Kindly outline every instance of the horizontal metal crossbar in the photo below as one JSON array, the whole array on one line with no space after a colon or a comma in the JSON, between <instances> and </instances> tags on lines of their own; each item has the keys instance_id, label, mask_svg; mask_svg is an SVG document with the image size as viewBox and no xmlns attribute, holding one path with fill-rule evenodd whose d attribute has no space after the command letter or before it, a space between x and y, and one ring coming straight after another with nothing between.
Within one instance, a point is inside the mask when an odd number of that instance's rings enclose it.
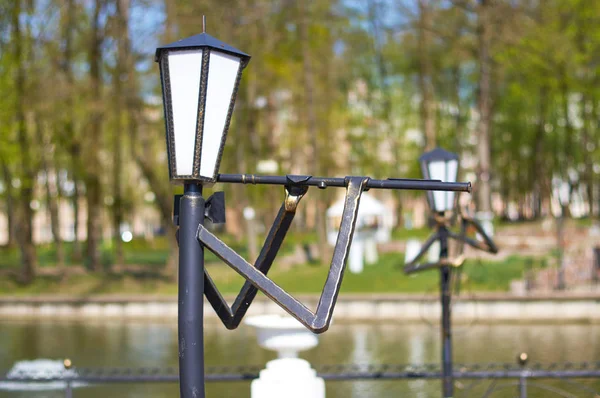
<instances>
[{"instance_id":1,"label":"horizontal metal crossbar","mask_svg":"<svg viewBox=\"0 0 600 398\"><path fill-rule=\"evenodd\" d=\"M37 371L7 372L0 374L0 381L25 382L77 381L79 382L94 383L178 382L179 378L177 368L118 368L108 369L79 368L65 371ZM512 364L493 363L489 364L457 365L453 374L455 379L514 379L518 378L535 379L575 379L600 378L600 362L534 364L530 366L522 367ZM374 364L337 364L335 365L315 365L318 375L327 380L394 379L439 379L443 376L439 365ZM224 381L245 381L257 378L262 366L224 366L224 367L206 367L206 380L215 382Z\"/></svg>"},{"instance_id":2,"label":"horizontal metal crossbar","mask_svg":"<svg viewBox=\"0 0 600 398\"><path fill-rule=\"evenodd\" d=\"M224 183L234 183L264 185L289 185L291 179L298 186L315 186L320 188L335 187L346 187L348 183L347 178L300 176L291 175L285 176L270 176L250 174L219 174L217 177L217 182ZM439 180L399 179L392 179L380 180L368 178L368 181L363 189L390 189L413 190L453 191L464 192L471 192L471 182L464 183L460 182L453 183L443 182Z\"/></svg>"}]
</instances>

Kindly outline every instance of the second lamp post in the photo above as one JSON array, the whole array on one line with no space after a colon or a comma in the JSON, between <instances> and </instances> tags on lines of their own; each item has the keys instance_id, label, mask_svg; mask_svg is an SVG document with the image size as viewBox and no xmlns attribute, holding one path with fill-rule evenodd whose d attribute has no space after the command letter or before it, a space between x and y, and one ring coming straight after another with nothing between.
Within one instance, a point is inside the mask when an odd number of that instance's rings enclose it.
<instances>
[{"instance_id":1,"label":"second lamp post","mask_svg":"<svg viewBox=\"0 0 600 398\"><path fill-rule=\"evenodd\" d=\"M452 335L451 328L451 274L452 267L462 265L462 255L455 259L449 260L449 240L453 239L462 245L466 244L476 249L493 253L497 253L497 247L480 224L471 217L461 215L461 226L458 234L449 229L455 216L453 212L456 202L455 192L435 191L427 193L428 202L433 214L436 231L423 245L412 259L407 259L404 269L405 273L409 274L430 269L440 269L440 296L442 311L441 321L442 357L442 376L443 398L453 397ZM458 171L458 156L440 148L437 148L424 154L419 159L423 175L426 179L434 179L452 183L456 182ZM418 261L429 251L435 242L439 242L439 257L432 262L422 264ZM467 236L469 229L474 229L481 239L474 239Z\"/></svg>"},{"instance_id":2,"label":"second lamp post","mask_svg":"<svg viewBox=\"0 0 600 398\"><path fill-rule=\"evenodd\" d=\"M453 397L451 324L451 309L450 305L451 297L450 285L451 281L451 267L445 263L448 257L448 231L445 221L446 212L452 211L455 205L456 196L454 192L435 191L426 193L429 206L434 213L440 245L439 261L443 264L440 268L440 296L442 307L442 368L444 397ZM427 179L438 179L445 182L456 182L458 174L458 155L436 147L433 151L423 154L419 159L423 176Z\"/></svg>"}]
</instances>

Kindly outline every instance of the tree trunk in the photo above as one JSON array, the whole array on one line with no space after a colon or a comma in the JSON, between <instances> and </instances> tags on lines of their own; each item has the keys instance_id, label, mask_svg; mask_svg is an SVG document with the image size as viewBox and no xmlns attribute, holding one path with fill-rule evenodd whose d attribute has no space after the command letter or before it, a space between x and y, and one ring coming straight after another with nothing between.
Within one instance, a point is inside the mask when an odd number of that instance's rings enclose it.
<instances>
[{"instance_id":1,"label":"tree trunk","mask_svg":"<svg viewBox=\"0 0 600 398\"><path fill-rule=\"evenodd\" d=\"M81 245L79 241L79 232L80 210L79 201L80 197L79 186L81 179L82 166L81 157L81 143L75 132L73 118L74 110L74 93L75 81L72 69L72 32L74 28L74 17L75 9L74 0L65 0L66 2L61 9L61 22L63 39L65 44L62 56L61 69L65 79L67 87L67 91L65 101L65 111L63 115L64 136L67 143L67 151L69 158L69 167L74 185L74 189L70 199L73 209L74 235L72 259L75 263L81 261L82 257L82 252Z\"/></svg>"},{"instance_id":2,"label":"tree trunk","mask_svg":"<svg viewBox=\"0 0 600 398\"><path fill-rule=\"evenodd\" d=\"M532 188L532 207L533 217L537 218L541 216L541 204L543 196L543 183L542 178L538 172L543 169L544 161L543 151L545 131L545 127L547 118L548 96L548 87L543 85L540 89L539 100L539 106L538 123L532 146L533 150L531 162L530 177L533 185Z\"/></svg>"},{"instance_id":3,"label":"tree trunk","mask_svg":"<svg viewBox=\"0 0 600 398\"><path fill-rule=\"evenodd\" d=\"M564 157L565 164L561 168L565 173L568 168L572 166L574 162L572 149L573 147L573 143L574 133L569 113L569 93L567 67L563 64L561 67L561 80L560 85L561 89L562 111L565 122L564 140L563 147L565 158Z\"/></svg>"},{"instance_id":4,"label":"tree trunk","mask_svg":"<svg viewBox=\"0 0 600 398\"><path fill-rule=\"evenodd\" d=\"M87 136L86 151L86 174L85 178L86 188L87 210L88 215L87 222L87 244L86 253L89 270L100 271L100 246L102 234L102 190L100 176L100 170L99 149L102 145L102 99L101 87L102 47L101 25L100 16L103 5L103 0L95 0L92 20L91 40L89 49L90 83L91 106L90 113L90 131Z\"/></svg>"},{"instance_id":5,"label":"tree trunk","mask_svg":"<svg viewBox=\"0 0 600 398\"><path fill-rule=\"evenodd\" d=\"M593 169L593 161L592 163L593 155L591 149L594 145L591 138L592 121L593 115L590 111L593 107L589 94L585 93L582 97L581 103L581 107L583 111L582 148L584 166L583 175L583 180L585 183L586 194L591 215L593 208L593 196L594 198L593 189L594 182Z\"/></svg>"},{"instance_id":6,"label":"tree trunk","mask_svg":"<svg viewBox=\"0 0 600 398\"><path fill-rule=\"evenodd\" d=\"M157 205L163 224L167 230L166 234L169 240L170 250L165 267L165 273L173 280L177 281L178 254L179 254L178 246L175 236L176 229L172 223L173 196L166 172L162 173L153 160L152 137L148 136L148 129L140 126L139 122L143 117L140 100L137 96L138 90L133 59L130 55L127 59L127 82L125 89L127 101L127 118L128 132L131 138L129 150L133 159L140 169L150 188L155 195ZM167 22L166 31L169 41L174 39L176 27L174 22L175 16L175 5L170 2L166 2L167 14ZM126 49L132 52L128 28L124 33Z\"/></svg>"},{"instance_id":7,"label":"tree trunk","mask_svg":"<svg viewBox=\"0 0 600 398\"><path fill-rule=\"evenodd\" d=\"M49 156L53 155L49 151L51 147L50 141L44 132L39 117L36 121L36 130L38 143L42 143L45 150L40 151L40 156L41 168L44 172L46 176L45 192L46 196L46 206L50 214L51 226L51 231L56 251L56 265L63 268L65 264L64 249L62 239L60 232L60 224L58 204L59 198L57 174L54 169L50 164Z\"/></svg>"},{"instance_id":8,"label":"tree trunk","mask_svg":"<svg viewBox=\"0 0 600 398\"><path fill-rule=\"evenodd\" d=\"M479 116L477 132L478 132L478 156L479 164L478 175L478 203L479 211L484 212L491 212L491 185L490 181L491 177L491 111L492 107L491 92L491 62L489 53L490 49L491 35L489 20L490 4L489 0L479 0L478 15L478 27L477 31L479 52L478 56L480 70L478 88L478 108Z\"/></svg>"},{"instance_id":9,"label":"tree trunk","mask_svg":"<svg viewBox=\"0 0 600 398\"><path fill-rule=\"evenodd\" d=\"M392 100L390 91L388 87L388 73L383 52L383 46L386 38L382 36L380 25L380 14L379 5L376 0L369 0L369 7L368 5L370 23L372 27L375 53L375 59L376 67L379 79L379 89L381 90L382 112L380 117L384 124L384 129L388 138L393 139L397 138L390 129L390 120ZM378 140L387 138L377 136Z\"/></svg>"},{"instance_id":10,"label":"tree trunk","mask_svg":"<svg viewBox=\"0 0 600 398\"><path fill-rule=\"evenodd\" d=\"M310 163L311 167L310 171L314 176L320 172L320 158L318 148L318 130L315 97L315 81L309 31L310 25L310 2L303 1L299 3L300 22L299 27L303 66L303 79L305 91L304 102L305 112L307 120L307 129L310 147L312 151L312 155ZM321 194L316 199L315 225L316 229L319 248L319 255L322 261L328 261L326 257L329 251L328 243L326 238L325 209L326 204Z\"/></svg>"},{"instance_id":11,"label":"tree trunk","mask_svg":"<svg viewBox=\"0 0 600 398\"><path fill-rule=\"evenodd\" d=\"M20 195L18 203L19 208L17 222L16 235L21 254L22 271L21 276L21 281L27 284L32 282L35 277L37 265L37 255L35 246L33 242L33 220L34 214L30 204L33 198L35 179L31 156L32 146L28 135L25 114L25 65L23 57L23 46L26 40L21 35L21 0L16 0L13 7L12 24L13 31L12 40L14 47L14 61L16 66L15 87L15 116L21 163L21 182Z\"/></svg>"},{"instance_id":12,"label":"tree trunk","mask_svg":"<svg viewBox=\"0 0 600 398\"><path fill-rule=\"evenodd\" d=\"M391 120L392 108L392 94L388 82L388 69L386 65L383 48L386 38L382 35L380 24L385 15L381 16L380 3L376 0L369 0L369 20L372 28L375 53L375 59L379 80L379 86L382 96L382 111L380 118L383 123L384 135L375 137L377 141L386 140L392 149L394 159L400 156L401 146L401 138L397 131L395 131ZM396 218L395 225L400 227L404 224L402 193L399 189L390 191L395 204ZM385 168L385 174L400 175L399 162L392 162L392 164Z\"/></svg>"},{"instance_id":13,"label":"tree trunk","mask_svg":"<svg viewBox=\"0 0 600 398\"><path fill-rule=\"evenodd\" d=\"M126 130L124 127L124 121L121 110L125 109L127 101L123 100L123 81L127 81L127 57L130 50L128 36L129 0L116 0L116 15L117 61L113 81L114 87L115 121L112 152L113 158L113 194L114 200L112 212L113 218L113 240L115 248L115 262L118 264L124 264L124 257L122 241L120 234L120 228L124 218L122 183L124 171L122 157L122 140L123 134Z\"/></svg>"},{"instance_id":14,"label":"tree trunk","mask_svg":"<svg viewBox=\"0 0 600 398\"><path fill-rule=\"evenodd\" d=\"M73 194L70 200L73 208L73 231L74 235L72 259L73 262L80 262L82 259L82 248L79 239L80 230L79 229L81 209L79 203L80 196L79 185L79 171L82 163L79 160L79 155L81 151L78 149L78 145L69 145L69 152L71 172L71 176L73 180Z\"/></svg>"},{"instance_id":15,"label":"tree trunk","mask_svg":"<svg viewBox=\"0 0 600 398\"><path fill-rule=\"evenodd\" d=\"M130 145L131 154L142 173L148 182L150 189L155 193L157 205L163 224L167 230L167 236L170 242L170 251L165 268L165 273L176 280L178 259L178 245L175 239L175 234L176 230L172 221L173 197L166 177L157 172L155 164L147 154L152 153L151 143L147 136L140 136L136 117L137 113L132 110L130 113L129 129L132 139L138 145Z\"/></svg>"},{"instance_id":16,"label":"tree trunk","mask_svg":"<svg viewBox=\"0 0 600 398\"><path fill-rule=\"evenodd\" d=\"M418 0L419 13L418 36L419 81L419 86L421 97L420 108L421 124L421 128L425 138L425 149L430 150L436 147L435 114L435 108L432 78L432 66L429 53L430 45L430 17L429 0Z\"/></svg>"},{"instance_id":17,"label":"tree trunk","mask_svg":"<svg viewBox=\"0 0 600 398\"><path fill-rule=\"evenodd\" d=\"M5 188L4 196L5 196L7 220L8 225L7 238L7 247L11 248L15 246L16 241L15 236L15 216L14 189L12 185L13 176L8 164L5 160L4 156L0 155L0 160L2 167L2 172Z\"/></svg>"},{"instance_id":18,"label":"tree trunk","mask_svg":"<svg viewBox=\"0 0 600 398\"><path fill-rule=\"evenodd\" d=\"M592 148L596 145L592 139L593 120L594 116L593 111L594 107L593 94L595 87L598 87L593 84L598 82L597 73L595 73L595 66L589 63L584 61L581 72L583 86L580 107L582 114L583 124L581 142L581 152L583 156L583 178L580 178L585 184L587 198L591 213L593 206L593 187L594 183L593 160ZM583 55L589 55L589 50L588 46L589 40L589 19L585 17L582 21L578 21L576 39L579 52ZM581 15L585 15L588 11L584 3L580 3L578 8Z\"/></svg>"},{"instance_id":19,"label":"tree trunk","mask_svg":"<svg viewBox=\"0 0 600 398\"><path fill-rule=\"evenodd\" d=\"M600 217L600 186L598 177L594 178L594 176L592 173L592 183L590 202L590 210L592 217ZM600 108L598 105L598 98L597 91L594 91L594 98L592 101L592 108L591 117L598 121L600 118ZM600 139L599 134L599 127L598 123L595 123L594 135L592 138L592 142L594 142L594 149L598 151L598 142ZM600 78L596 74L594 87L598 87L598 83L600 83ZM594 171L593 166L592 167L592 171Z\"/></svg>"},{"instance_id":20,"label":"tree trunk","mask_svg":"<svg viewBox=\"0 0 600 398\"><path fill-rule=\"evenodd\" d=\"M454 146L453 150L459 155L462 151L462 146L464 142L465 135L463 130L464 124L463 112L460 95L461 85L461 70L459 65L455 65L452 69L453 92L454 100L456 108L455 123L454 122L455 130L454 134L456 138L454 141Z\"/></svg>"}]
</instances>

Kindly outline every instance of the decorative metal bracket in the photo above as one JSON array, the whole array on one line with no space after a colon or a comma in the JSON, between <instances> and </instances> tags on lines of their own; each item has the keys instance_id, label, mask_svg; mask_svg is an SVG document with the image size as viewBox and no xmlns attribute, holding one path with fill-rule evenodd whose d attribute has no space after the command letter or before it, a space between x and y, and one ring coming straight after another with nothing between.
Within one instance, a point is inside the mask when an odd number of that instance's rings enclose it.
<instances>
[{"instance_id":1,"label":"decorative metal bracket","mask_svg":"<svg viewBox=\"0 0 600 398\"><path fill-rule=\"evenodd\" d=\"M281 206L274 222L267 236L262 249L253 267L265 275L268 273L294 218L297 206L301 199L308 190L307 186L300 187L294 186L285 186L286 194L284 202ZM205 267L204 276L204 291L207 299L225 326L229 329L234 329L238 327L255 297L258 290L249 280L246 280L234 302L233 306L230 306L222 296ZM223 246L225 244L220 241Z\"/></svg>"},{"instance_id":2,"label":"decorative metal bracket","mask_svg":"<svg viewBox=\"0 0 600 398\"><path fill-rule=\"evenodd\" d=\"M498 248L494 242L491 238L486 232L480 223L476 220L470 216L462 215L461 230L461 234L457 237L454 233L451 236L462 240L470 246L483 251L494 254L498 253ZM479 241L468 237L467 233L469 226L473 226L478 234L482 237L483 241Z\"/></svg>"},{"instance_id":3,"label":"decorative metal bracket","mask_svg":"<svg viewBox=\"0 0 600 398\"><path fill-rule=\"evenodd\" d=\"M231 309L220 294L207 272L205 270L205 292L209 301L227 328L233 329L238 326L258 290L265 294L314 333L321 333L328 330L341 284L355 227L361 194L366 189L369 177L347 177L345 205L339 232L326 282L315 313L285 291L265 275L270 267L293 218L298 202L307 190L307 185L301 185L303 181L294 181L288 178L286 198L272 227L261 253L254 266L249 263L200 224L198 232L198 241L247 280Z\"/></svg>"},{"instance_id":4,"label":"decorative metal bracket","mask_svg":"<svg viewBox=\"0 0 600 398\"><path fill-rule=\"evenodd\" d=\"M461 226L459 235L446 228L438 229L433 235L429 237L413 260L405 264L404 271L407 274L430 269L435 269L441 266L447 265L456 267L461 266L464 261L464 255L461 254L457 259L440 259L440 261L433 263L425 263L421 264L418 262L427 252L432 245L437 241L441 241L443 233L447 237L468 245L476 249L490 253L497 253L498 249L496 245L483 228L474 218L463 215L461 217ZM482 242L467 236L468 226L473 226L477 232L483 238ZM436 218L437 223L445 225L445 220Z\"/></svg>"}]
</instances>

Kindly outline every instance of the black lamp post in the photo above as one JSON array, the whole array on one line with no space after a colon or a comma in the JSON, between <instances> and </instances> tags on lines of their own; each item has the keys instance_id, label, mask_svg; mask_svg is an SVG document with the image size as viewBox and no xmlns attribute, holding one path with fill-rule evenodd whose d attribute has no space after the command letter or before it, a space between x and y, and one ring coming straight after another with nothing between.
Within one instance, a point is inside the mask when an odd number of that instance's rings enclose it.
<instances>
[{"instance_id":1,"label":"black lamp post","mask_svg":"<svg viewBox=\"0 0 600 398\"><path fill-rule=\"evenodd\" d=\"M204 398L203 297L204 294L226 327L232 330L238 326L259 289L314 333L325 332L329 326L339 291L352 239L362 192L369 189L403 189L471 192L470 183L444 183L439 180L422 180L400 179L375 180L368 177L326 178L293 175L279 176L261 176L245 174L219 174L218 171L242 70L250 59L248 55L204 33L157 49L156 58L161 72L170 178L172 182L184 184L184 194L175 198L174 221L178 224L179 258L178 328L180 391L182 398ZM330 187L344 187L346 191L345 206L329 273L315 313L278 286L266 276L293 220L299 202L312 185L322 189ZM203 184L211 184L215 182L230 183L282 185L285 189L285 198L254 265L250 264L204 227L205 216L215 223L225 223L225 205L223 193L218 191L205 201L202 195ZM204 267L204 251L206 247L247 280L231 308L224 300Z\"/></svg>"},{"instance_id":2,"label":"black lamp post","mask_svg":"<svg viewBox=\"0 0 600 398\"><path fill-rule=\"evenodd\" d=\"M443 265L440 269L440 280L442 311L442 333L443 383L444 397L453 397L451 332L450 321L450 303L451 297L450 286L451 270L448 265ZM458 156L439 147L422 155L419 159L423 176L428 179L433 178L448 182L455 182L458 175ZM431 191L426 193L429 205L436 214L438 220L443 220L446 211L452 211L456 202L456 196L453 192ZM440 253L439 258L440 262L445 262L448 257L448 231L444 222L437 222L440 247Z\"/></svg>"},{"instance_id":3,"label":"black lamp post","mask_svg":"<svg viewBox=\"0 0 600 398\"><path fill-rule=\"evenodd\" d=\"M453 397L453 376L451 330L451 267L462 265L462 259L448 261L448 242L450 237L479 249L495 253L498 249L482 228L474 219L462 216L461 231L458 235L449 229L451 217L456 204L457 195L453 192L445 191L427 191L427 197L428 203L433 213L436 231L426 242L416 256L405 265L404 271L408 274L429 269L440 268L440 296L442 311L441 317L442 359L442 378L443 398ZM438 179L442 181L452 183L456 181L458 173L458 156L439 147L422 155L419 159L423 176L428 179ZM440 244L439 260L433 263L420 264L419 261L437 240ZM467 228L472 224L483 238L483 242L467 237Z\"/></svg>"},{"instance_id":4,"label":"black lamp post","mask_svg":"<svg viewBox=\"0 0 600 398\"><path fill-rule=\"evenodd\" d=\"M204 247L197 242L198 226L204 223L206 202L202 196L202 183L215 183L242 71L249 61L250 56L202 32L198 35L158 48L155 59L160 64L170 180L184 185L184 192L178 205L180 216L178 240L180 245L179 262L178 325L180 392L182 397L204 397L204 346L203 341Z\"/></svg>"},{"instance_id":5,"label":"black lamp post","mask_svg":"<svg viewBox=\"0 0 600 398\"><path fill-rule=\"evenodd\" d=\"M565 275L564 246L564 230L565 216L570 200L570 183L559 178L553 178L552 181L553 194L559 205L560 209L557 219L557 239L558 267L557 284L556 288L559 290L563 290L566 288Z\"/></svg>"}]
</instances>

